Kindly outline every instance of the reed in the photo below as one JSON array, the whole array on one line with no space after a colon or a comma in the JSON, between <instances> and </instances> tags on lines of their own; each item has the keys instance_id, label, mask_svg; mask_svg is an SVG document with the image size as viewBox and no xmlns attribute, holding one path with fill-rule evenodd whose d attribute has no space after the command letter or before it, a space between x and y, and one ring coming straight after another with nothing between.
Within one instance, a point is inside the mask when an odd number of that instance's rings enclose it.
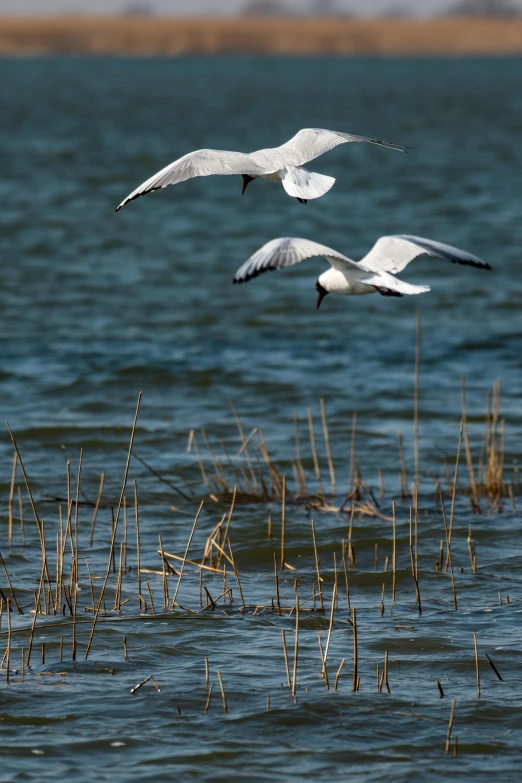
<instances>
[{"instance_id":1,"label":"reed","mask_svg":"<svg viewBox=\"0 0 522 783\"><path fill-rule=\"evenodd\" d=\"M456 703L456 697L452 701L451 709L449 718L446 739L445 752L446 756L449 752L450 748L452 731L453 727L455 711Z\"/></svg>"},{"instance_id":2,"label":"reed","mask_svg":"<svg viewBox=\"0 0 522 783\"><path fill-rule=\"evenodd\" d=\"M420 308L417 308L416 317L415 363L414 390L414 415L413 432L414 454L415 490L418 494L420 481L419 462L419 404L420 382L420 352L421 330L421 321Z\"/></svg>"},{"instance_id":3,"label":"reed","mask_svg":"<svg viewBox=\"0 0 522 783\"><path fill-rule=\"evenodd\" d=\"M318 556L317 546L315 532L315 524L313 518L311 522L312 528L312 533L314 550L316 571L317 577L317 585L319 597L321 611L324 611L324 607L322 585L322 579L320 573L320 562Z\"/></svg>"},{"instance_id":4,"label":"reed","mask_svg":"<svg viewBox=\"0 0 522 783\"><path fill-rule=\"evenodd\" d=\"M285 529L286 507L286 476L283 476L282 496L281 525L281 562L280 567L283 571L285 567Z\"/></svg>"},{"instance_id":5,"label":"reed","mask_svg":"<svg viewBox=\"0 0 522 783\"><path fill-rule=\"evenodd\" d=\"M298 655L299 647L299 597L300 596L296 595L295 614L295 636L294 657L293 666L292 689L292 695L296 698L297 676Z\"/></svg>"},{"instance_id":6,"label":"reed","mask_svg":"<svg viewBox=\"0 0 522 783\"><path fill-rule=\"evenodd\" d=\"M221 670L217 670L217 675L219 683L222 699L224 713L227 714L228 712L228 708L225 690L222 679L220 671Z\"/></svg>"},{"instance_id":7,"label":"reed","mask_svg":"<svg viewBox=\"0 0 522 783\"><path fill-rule=\"evenodd\" d=\"M358 648L357 625L357 618L355 606L352 610L353 640L353 679L352 690L357 691L359 687L358 666Z\"/></svg>"},{"instance_id":8,"label":"reed","mask_svg":"<svg viewBox=\"0 0 522 783\"><path fill-rule=\"evenodd\" d=\"M179 576L174 595L172 601L172 607L174 608L179 590L180 585L183 574L186 561L188 553L196 527L201 511L203 507L204 501L201 501L200 505L194 520L185 551Z\"/></svg>"},{"instance_id":9,"label":"reed","mask_svg":"<svg viewBox=\"0 0 522 783\"><path fill-rule=\"evenodd\" d=\"M480 686L480 680L479 661L478 654L477 637L475 632L473 635L474 639L475 661L476 676L477 690L477 698L480 698L481 691Z\"/></svg>"},{"instance_id":10,"label":"reed","mask_svg":"<svg viewBox=\"0 0 522 783\"><path fill-rule=\"evenodd\" d=\"M444 525L445 534L446 538L447 556L447 561L449 565L451 576L453 599L454 608L456 611L458 607L453 565L451 555L451 547L448 528L442 493L440 495L440 500Z\"/></svg>"},{"instance_id":11,"label":"reed","mask_svg":"<svg viewBox=\"0 0 522 783\"><path fill-rule=\"evenodd\" d=\"M323 434L328 467L330 476L331 490L332 495L336 495L336 480L334 466L331 452L330 439L328 429L324 399L321 397L320 402L321 417L323 429Z\"/></svg>"},{"instance_id":12,"label":"reed","mask_svg":"<svg viewBox=\"0 0 522 783\"><path fill-rule=\"evenodd\" d=\"M85 653L85 659L87 659L90 651L105 591L110 574L111 562L111 557L114 547L117 531L118 522L123 502L126 487L133 445L141 401L142 395L140 391L138 398L131 434L127 455L125 470L115 522L112 533L110 551L109 561L97 604L95 609L91 633L87 645Z\"/></svg>"},{"instance_id":13,"label":"reed","mask_svg":"<svg viewBox=\"0 0 522 783\"><path fill-rule=\"evenodd\" d=\"M500 681L503 681L503 679L494 663L490 657L486 652L485 655L489 663L495 674Z\"/></svg>"}]
</instances>

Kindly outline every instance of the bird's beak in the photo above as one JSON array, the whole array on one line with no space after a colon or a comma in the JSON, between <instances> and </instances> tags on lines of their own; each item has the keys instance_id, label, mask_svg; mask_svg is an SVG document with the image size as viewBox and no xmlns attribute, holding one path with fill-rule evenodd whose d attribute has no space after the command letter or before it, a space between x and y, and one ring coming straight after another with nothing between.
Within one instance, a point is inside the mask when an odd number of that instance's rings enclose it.
<instances>
[{"instance_id":1,"label":"bird's beak","mask_svg":"<svg viewBox=\"0 0 522 783\"><path fill-rule=\"evenodd\" d=\"M324 298L328 293L328 291L324 288L317 281L316 285L316 288L318 292L317 307L317 309L319 309Z\"/></svg>"},{"instance_id":2,"label":"bird's beak","mask_svg":"<svg viewBox=\"0 0 522 783\"><path fill-rule=\"evenodd\" d=\"M242 195L244 194L246 189L248 185L254 178L249 176L250 175L242 175L243 184L242 185Z\"/></svg>"}]
</instances>

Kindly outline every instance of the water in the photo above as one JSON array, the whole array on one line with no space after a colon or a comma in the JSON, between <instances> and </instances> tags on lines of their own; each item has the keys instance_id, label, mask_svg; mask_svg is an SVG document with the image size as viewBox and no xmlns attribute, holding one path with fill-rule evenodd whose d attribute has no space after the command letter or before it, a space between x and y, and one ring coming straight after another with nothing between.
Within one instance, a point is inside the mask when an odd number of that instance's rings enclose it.
<instances>
[{"instance_id":1,"label":"water","mask_svg":"<svg viewBox=\"0 0 522 783\"><path fill-rule=\"evenodd\" d=\"M80 505L80 581L77 667L71 665L69 617L38 617L30 672L2 687L2 780L152 780L182 774L196 780L427 780L498 777L518 780L522 686L520 612L518 517L506 499L502 513L473 513L463 493L457 497L452 550L459 609L454 613L450 574L434 572L444 531L432 476L443 476L445 455L451 484L459 431L461 375L466 377L470 440L477 469L488 390L501 377L506 437L506 478L519 505L515 468L520 456L521 335L520 208L521 61L268 60L223 58L168 60L5 60L1 62L0 179L2 283L0 294L2 414L15 434L45 528L52 569L60 503L66 510L66 461L70 459L73 486L83 446L82 493L92 502L104 471L105 486L92 549L87 543L93 508ZM162 613L162 576L146 572L159 616L137 615L134 516L129 512L129 571L123 578L121 615L113 611L115 576L107 587L107 618L102 613L87 663L82 664L93 615L85 560L88 556L97 597L107 562L111 512L118 501L138 392L143 394L135 441L136 454L194 498L188 503L133 459L126 493L131 506L135 479L140 496L142 568L159 570L158 533L166 551L183 554L199 499L207 495L187 433L204 427L217 454L221 438L234 458L241 445L228 402L233 401L247 434L261 426L272 458L292 486L293 412L297 413L310 493L317 491L306 424L307 408L312 408L323 483L330 492L318 401L325 400L337 478L337 497L327 501L337 508L348 492L352 417L357 411L356 454L361 473L389 519L393 499L398 503L396 605L391 601L391 572L381 572L392 551L391 522L374 516L354 517L355 570L349 572L351 602L358 614L360 692L352 693L353 635L349 625L343 574L328 659L331 686L342 658L346 658L337 693L325 691L316 633L326 645L335 551L338 565L350 517L287 502L286 560L298 570L280 574L282 604L295 603L294 576L302 602L311 596L315 572L310 522L315 517L327 612L301 612L296 703L287 689L280 630L285 629L292 668L295 618L239 611L241 604L232 570L227 574L235 603L199 614L199 585L193 568L187 568L177 600L188 610ZM469 249L494 265L491 274L424 259L407 269L402 278L432 285L431 294L415 298L327 298L316 312L314 281L322 266L320 260L237 287L230 284L237 267L266 240L283 235L306 236L359 259L381 234L403 232L430 237ZM303 207L267 182L254 182L242 199L239 178L200 179L142 199L115 215L113 209L129 191L169 161L199 146L249 150L281 143L307 125L341 129L411 145L408 156L368 146L342 146L309 167L338 178L329 196ZM269 604L274 595L273 553L280 550L280 502L238 502L229 530L246 603ZM2 440L2 551L24 616L13 615L13 629L30 627L41 565L37 532L25 490L22 496L27 544L22 543L16 492L13 541L9 547L7 511L13 449L7 433ZM403 433L409 479L413 478L413 386L416 307L421 309L419 580L424 611L419 618L410 568L408 502L399 498L397 433ZM229 506L207 499L189 554L200 559L206 538ZM444 755L447 722L453 697L460 756ZM376 669L388 649L390 694L376 693ZM13 634L10 667L17 669L29 635ZM479 642L482 694L477 700L473 632ZM471 573L467 544L468 524L477 549L477 574ZM207 716L204 656L209 657L213 695ZM230 711L224 718L216 670L221 671ZM204 576L213 598L223 591L222 578ZM131 697L129 689L153 673L161 694L149 682ZM483 654L487 651L505 679L499 682ZM197 438L207 470L212 470L201 435ZM59 635L64 635L64 663L58 664ZM273 539L267 539L267 515L273 516ZM464 490L468 478L462 461L459 487ZM378 470L382 475L386 495L379 500ZM386 585L384 616L379 611L383 581ZM122 655L126 635L130 661ZM171 599L177 579L168 579Z\"/></svg>"}]
</instances>

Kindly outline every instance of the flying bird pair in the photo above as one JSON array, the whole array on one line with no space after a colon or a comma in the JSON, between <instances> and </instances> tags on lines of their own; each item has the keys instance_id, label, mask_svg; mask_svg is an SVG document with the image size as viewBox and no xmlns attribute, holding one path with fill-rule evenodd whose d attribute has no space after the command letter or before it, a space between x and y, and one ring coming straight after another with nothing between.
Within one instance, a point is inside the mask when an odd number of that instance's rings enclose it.
<instances>
[{"instance_id":1,"label":"flying bird pair","mask_svg":"<svg viewBox=\"0 0 522 783\"><path fill-rule=\"evenodd\" d=\"M459 264L490 270L490 265L473 255L445 244L409 235L381 237L367 255L358 263L327 247L305 239L295 238L280 238L267 243L246 261L236 274L233 283L243 283L267 271L285 268L315 256L323 256L330 264L330 269L319 276L316 283L318 293L317 308L328 293L347 295L361 295L378 292L382 295L399 297L423 293L430 290L429 286L411 285L394 276L401 271L413 260L423 254ZM117 207L116 212L130 202L150 192L197 177L215 174L226 175L242 175L242 194L250 182L259 178L282 184L288 194L304 204L327 193L335 182L335 178L309 171L302 166L342 143L365 142L404 152L406 148L383 141L345 133L320 129L302 129L291 139L279 147L259 150L249 154L237 152L206 149L194 151L173 162L138 187Z\"/></svg>"}]
</instances>

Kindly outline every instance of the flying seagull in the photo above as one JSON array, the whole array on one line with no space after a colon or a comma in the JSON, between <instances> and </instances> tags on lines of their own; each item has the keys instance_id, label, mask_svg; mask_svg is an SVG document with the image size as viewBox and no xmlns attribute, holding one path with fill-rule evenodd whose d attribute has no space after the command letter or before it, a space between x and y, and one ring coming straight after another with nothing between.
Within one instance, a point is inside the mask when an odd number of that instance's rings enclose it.
<instances>
[{"instance_id":1,"label":"flying seagull","mask_svg":"<svg viewBox=\"0 0 522 783\"><path fill-rule=\"evenodd\" d=\"M242 194L252 180L259 178L282 184L287 193L302 203L321 196L328 192L335 182L335 178L308 171L301 166L341 144L351 142L365 142L404 152L405 148L383 141L345 133L320 129L302 129L291 139L279 147L260 150L249 154L237 152L206 149L191 152L165 167L137 188L117 207L116 212L131 201L150 192L200 176L217 175L242 175Z\"/></svg>"},{"instance_id":2,"label":"flying seagull","mask_svg":"<svg viewBox=\"0 0 522 783\"><path fill-rule=\"evenodd\" d=\"M490 270L490 265L474 255L442 243L409 235L397 235L380 237L371 250L360 262L356 262L328 247L306 239L296 238L278 238L267 243L255 253L240 267L232 281L236 284L244 283L264 272L289 267L314 256L323 256L332 267L321 274L315 283L318 292L317 309L327 294L334 293L345 295L363 295L377 292L381 295L399 297L424 293L430 290L429 286L408 284L394 276L400 272L412 261L419 256L426 255L459 264Z\"/></svg>"}]
</instances>

